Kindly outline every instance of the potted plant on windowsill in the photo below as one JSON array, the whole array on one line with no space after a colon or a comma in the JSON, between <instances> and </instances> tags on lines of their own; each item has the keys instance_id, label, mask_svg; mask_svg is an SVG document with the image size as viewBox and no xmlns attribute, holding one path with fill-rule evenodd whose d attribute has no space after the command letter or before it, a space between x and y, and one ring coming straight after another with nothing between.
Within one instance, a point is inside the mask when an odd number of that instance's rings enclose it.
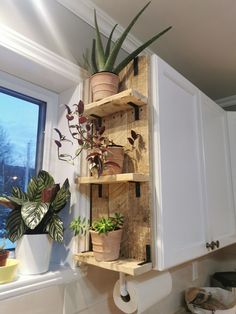
<instances>
[{"instance_id":1,"label":"potted plant on windowsill","mask_svg":"<svg viewBox=\"0 0 236 314\"><path fill-rule=\"evenodd\" d=\"M0 267L5 266L7 261L7 259L9 255L9 251L5 249L5 239L3 239L3 243L4 244L0 245Z\"/></svg>"},{"instance_id":2,"label":"potted plant on windowsill","mask_svg":"<svg viewBox=\"0 0 236 314\"><path fill-rule=\"evenodd\" d=\"M32 177L27 188L27 192L23 192L19 187L13 187L11 196L3 195L0 199L0 204L12 209L7 219L6 227L8 238L13 242L17 241L16 250L16 256L20 261L20 272L23 274L36 274L45 272L49 269L50 256L52 244L52 240L59 242L63 242L63 222L59 216L59 212L65 207L70 197L69 183L67 178L60 189L59 184L55 184L53 177L48 172L41 170L36 177Z\"/></svg>"},{"instance_id":3,"label":"potted plant on windowsill","mask_svg":"<svg viewBox=\"0 0 236 314\"><path fill-rule=\"evenodd\" d=\"M112 40L113 34L117 26L117 23L113 28L107 42L105 49L104 48L102 42L101 36L97 21L96 12L94 9L94 18L96 33L96 39L93 39L92 46L91 56L90 57L84 54L84 66L89 70L92 75L90 79L91 86L93 95L93 100L96 101L101 99L112 95L117 93L118 89L119 79L118 75L121 70L131 61L140 54L143 50L149 46L155 41L172 28L170 26L151 38L131 53L123 60L117 65L115 63L122 45L130 31L140 16L148 6L150 3L149 1L139 12L133 19L128 26L124 31L120 37L115 41L114 45L112 45Z\"/></svg>"},{"instance_id":4,"label":"potted plant on windowsill","mask_svg":"<svg viewBox=\"0 0 236 314\"><path fill-rule=\"evenodd\" d=\"M74 232L74 235L85 235L89 228L91 236L93 248L94 256L97 261L113 261L119 259L120 246L122 234L122 229L124 222L124 216L119 213L115 213L114 216L107 217L103 217L94 221L90 227L88 222L80 217L73 219L70 225L70 229Z\"/></svg>"}]
</instances>

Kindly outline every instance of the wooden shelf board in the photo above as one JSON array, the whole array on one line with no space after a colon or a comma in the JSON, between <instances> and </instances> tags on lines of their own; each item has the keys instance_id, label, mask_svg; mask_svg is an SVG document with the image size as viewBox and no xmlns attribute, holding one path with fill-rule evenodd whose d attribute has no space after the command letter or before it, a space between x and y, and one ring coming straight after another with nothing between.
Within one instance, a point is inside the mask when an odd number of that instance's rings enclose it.
<instances>
[{"instance_id":1,"label":"wooden shelf board","mask_svg":"<svg viewBox=\"0 0 236 314\"><path fill-rule=\"evenodd\" d=\"M133 107L128 104L130 102L138 106L142 106L146 104L147 104L147 98L136 91L131 89L129 89L109 97L107 97L99 101L95 102L85 105L85 111L84 111L86 115L95 115L101 117L107 116L113 113L126 110L129 109L133 109L131 108Z\"/></svg>"},{"instance_id":2,"label":"wooden shelf board","mask_svg":"<svg viewBox=\"0 0 236 314\"><path fill-rule=\"evenodd\" d=\"M77 177L76 179L76 183L79 184L109 184L113 183L130 182L128 181L135 182L146 182L149 180L149 176L141 173L123 173L121 174L111 175L101 176L98 178L92 176L88 177Z\"/></svg>"},{"instance_id":3,"label":"wooden shelf board","mask_svg":"<svg viewBox=\"0 0 236 314\"><path fill-rule=\"evenodd\" d=\"M87 264L97 266L106 269L115 271L120 272L134 276L140 275L149 271L152 269L152 263L146 263L142 265L138 265L143 262L132 259L120 259L115 261L107 262L100 262L96 261L94 257L93 252L85 252L83 253L74 254L74 260L78 262L86 263Z\"/></svg>"}]
</instances>

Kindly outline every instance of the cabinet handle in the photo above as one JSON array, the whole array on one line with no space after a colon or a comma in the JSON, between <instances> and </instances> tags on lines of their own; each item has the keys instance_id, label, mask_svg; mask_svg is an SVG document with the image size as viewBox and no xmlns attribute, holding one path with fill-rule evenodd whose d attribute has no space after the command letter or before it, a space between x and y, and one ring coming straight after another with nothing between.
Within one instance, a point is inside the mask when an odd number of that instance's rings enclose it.
<instances>
[{"instance_id":1,"label":"cabinet handle","mask_svg":"<svg viewBox=\"0 0 236 314\"><path fill-rule=\"evenodd\" d=\"M206 248L209 249L214 250L215 246L215 243L212 241L211 243L207 242L206 244Z\"/></svg>"},{"instance_id":2,"label":"cabinet handle","mask_svg":"<svg viewBox=\"0 0 236 314\"><path fill-rule=\"evenodd\" d=\"M218 248L220 247L220 243L218 239L215 243L214 241L214 243L217 249Z\"/></svg>"},{"instance_id":3,"label":"cabinet handle","mask_svg":"<svg viewBox=\"0 0 236 314\"><path fill-rule=\"evenodd\" d=\"M211 243L207 242L206 244L206 248L209 249L214 250L215 248L219 248L220 246L220 244L218 240L214 242L213 240Z\"/></svg>"}]
</instances>

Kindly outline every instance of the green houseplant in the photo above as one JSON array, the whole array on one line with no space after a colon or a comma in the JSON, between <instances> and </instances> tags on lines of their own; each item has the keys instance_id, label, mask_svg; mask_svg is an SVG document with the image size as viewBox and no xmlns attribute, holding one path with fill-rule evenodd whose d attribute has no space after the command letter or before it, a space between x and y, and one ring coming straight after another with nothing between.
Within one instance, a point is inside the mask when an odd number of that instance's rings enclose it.
<instances>
[{"instance_id":1,"label":"green houseplant","mask_svg":"<svg viewBox=\"0 0 236 314\"><path fill-rule=\"evenodd\" d=\"M5 249L5 239L3 239L3 244L0 245L0 267L5 266L6 264L7 259L9 255L9 251Z\"/></svg>"},{"instance_id":2,"label":"green houseplant","mask_svg":"<svg viewBox=\"0 0 236 314\"><path fill-rule=\"evenodd\" d=\"M115 213L114 216L102 217L94 221L89 228L89 221L80 217L73 219L69 227L74 233L74 235L85 235L89 229L90 232L93 246L94 257L98 261L110 261L118 259L119 257L120 246L122 234L122 229L124 222L124 216L119 213Z\"/></svg>"},{"instance_id":3,"label":"green houseplant","mask_svg":"<svg viewBox=\"0 0 236 314\"><path fill-rule=\"evenodd\" d=\"M61 160L66 161L73 164L75 159L81 154L83 150L89 152L86 158L89 163L89 168L92 174L97 176L122 173L124 156L124 148L120 145L115 144L113 140L104 135L105 130L105 126L100 126L95 118L92 120L85 116L84 111L84 103L80 100L74 107L74 111L66 104L66 118L70 135L70 139L61 133L59 129L55 128L58 138L55 142L57 147L58 159ZM76 142L76 149L74 155L63 152L63 144L66 142L73 144L73 141ZM131 129L131 134L129 138L127 138L128 142L133 146L135 141L141 136Z\"/></svg>"},{"instance_id":4,"label":"green houseplant","mask_svg":"<svg viewBox=\"0 0 236 314\"><path fill-rule=\"evenodd\" d=\"M70 197L69 183L67 178L60 189L59 184L55 184L53 177L48 172L41 170L38 175L30 179L26 192L24 192L18 187L13 187L11 196L7 195L0 196L0 204L12 209L7 219L6 228L8 238L13 242L17 241L16 252L16 256L21 262L21 272L25 274L41 273L47 271L49 266L50 255L52 240L59 242L63 242L63 233L64 231L63 222L59 216L59 212L65 207ZM28 256L32 256L32 263L29 261ZM37 256L41 264L36 264ZM28 249L32 250L31 254L27 254ZM44 243L47 248L40 248ZM24 262L24 256L28 259Z\"/></svg>"},{"instance_id":5,"label":"green houseplant","mask_svg":"<svg viewBox=\"0 0 236 314\"><path fill-rule=\"evenodd\" d=\"M154 36L132 52L117 65L116 62L118 55L124 41L132 28L141 15L149 5L151 1L143 7L133 19L121 35L115 42L112 46L112 40L113 34L117 26L117 24L114 26L110 34L105 49L103 46L98 24L97 21L96 11L94 11L94 18L96 34L96 38L93 40L92 45L91 56L89 56L84 54L84 61L85 67L89 70L92 75L91 80L91 84L93 95L93 100L96 101L109 96L113 94L117 93L119 80L118 75L123 68L131 61L140 54L143 50L149 46L155 41L171 29L171 26L165 29L159 33ZM111 90L109 92L109 86L111 86ZM102 92L102 90L106 91L108 92ZM111 79L109 82L109 77Z\"/></svg>"}]
</instances>

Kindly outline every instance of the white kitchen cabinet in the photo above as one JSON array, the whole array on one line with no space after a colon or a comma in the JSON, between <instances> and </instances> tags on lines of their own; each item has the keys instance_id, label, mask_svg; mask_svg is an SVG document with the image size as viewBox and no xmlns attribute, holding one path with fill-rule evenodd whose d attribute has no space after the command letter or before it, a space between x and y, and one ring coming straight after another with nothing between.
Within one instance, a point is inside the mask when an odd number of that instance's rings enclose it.
<instances>
[{"instance_id":1,"label":"white kitchen cabinet","mask_svg":"<svg viewBox=\"0 0 236 314\"><path fill-rule=\"evenodd\" d=\"M230 161L229 138L227 122L227 113L213 101L201 92L201 102L202 123L203 135L204 161L205 195L207 211L207 220L208 224L207 231L208 231L207 242L216 241L218 240L221 248L232 243L236 242L236 224L234 203L231 166Z\"/></svg>"},{"instance_id":2,"label":"white kitchen cabinet","mask_svg":"<svg viewBox=\"0 0 236 314\"><path fill-rule=\"evenodd\" d=\"M228 113L227 111L227 118L229 134L230 150L231 164L232 176L233 186L234 200L236 200L236 112L229 111Z\"/></svg>"},{"instance_id":3,"label":"white kitchen cabinet","mask_svg":"<svg viewBox=\"0 0 236 314\"><path fill-rule=\"evenodd\" d=\"M154 212L156 216L153 220L154 240L155 245L154 254L154 268L161 270L166 269L208 253L205 243L219 240L221 247L235 242L235 214L233 201L229 154L227 127L225 112L212 101L201 93L195 86L157 56L152 56L151 62L152 76L153 155L154 179Z\"/></svg>"},{"instance_id":4,"label":"white kitchen cabinet","mask_svg":"<svg viewBox=\"0 0 236 314\"><path fill-rule=\"evenodd\" d=\"M156 229L156 235L154 235L156 242L156 248L155 252L158 270L165 269L202 255L206 252L205 244L206 240L205 232L206 228L205 207L204 196L202 188L203 176L203 155L201 137L199 97L198 89L181 75L158 57L153 56L151 66L152 70L153 112L153 149L154 179L155 199L154 204L157 217L153 220L157 222Z\"/></svg>"}]
</instances>

